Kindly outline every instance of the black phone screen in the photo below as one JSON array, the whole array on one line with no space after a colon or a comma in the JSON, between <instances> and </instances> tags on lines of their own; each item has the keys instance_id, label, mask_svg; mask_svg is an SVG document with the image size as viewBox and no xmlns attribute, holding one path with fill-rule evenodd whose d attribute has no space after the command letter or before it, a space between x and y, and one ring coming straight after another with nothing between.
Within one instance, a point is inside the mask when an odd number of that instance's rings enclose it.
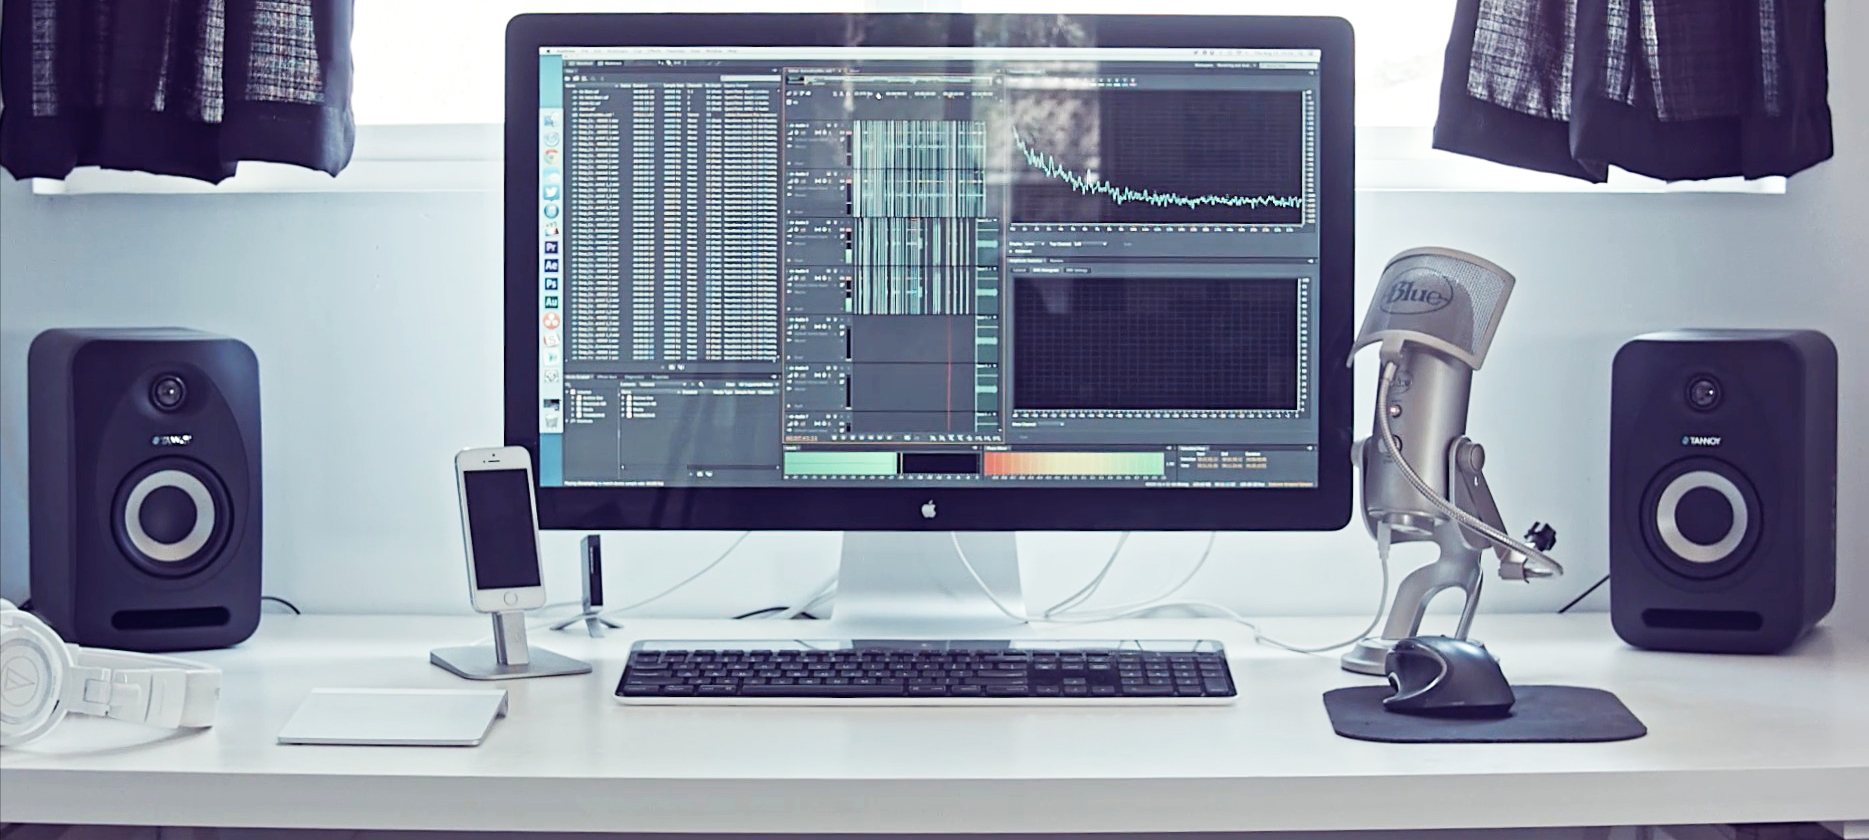
<instances>
[{"instance_id":1,"label":"black phone screen","mask_svg":"<svg viewBox=\"0 0 1869 840\"><path fill-rule=\"evenodd\" d=\"M468 525L476 584L478 589L501 589L539 586L541 582L536 530L527 471L520 469L467 471L463 473Z\"/></svg>"}]
</instances>

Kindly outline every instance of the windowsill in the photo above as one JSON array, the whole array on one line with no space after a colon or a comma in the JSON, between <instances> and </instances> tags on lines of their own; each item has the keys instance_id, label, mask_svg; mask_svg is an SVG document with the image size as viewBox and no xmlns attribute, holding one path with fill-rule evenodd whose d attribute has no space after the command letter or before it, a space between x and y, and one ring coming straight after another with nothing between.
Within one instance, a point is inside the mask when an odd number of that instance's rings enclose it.
<instances>
[{"instance_id":1,"label":"windowsill","mask_svg":"<svg viewBox=\"0 0 1869 840\"><path fill-rule=\"evenodd\" d=\"M81 169L64 180L33 179L33 191L40 195L300 193L498 192L502 187L502 126L495 124L360 126L351 164L337 177L282 164L242 163L238 174L218 185L182 178L111 170ZM1637 194L1686 192L1709 193L1784 194L1785 178L1768 178L1749 181L1737 178L1671 184L1616 170L1607 184L1593 184L1560 176L1517 169L1431 149L1427 127L1364 127L1358 127L1358 192L1553 193Z\"/></svg>"}]
</instances>

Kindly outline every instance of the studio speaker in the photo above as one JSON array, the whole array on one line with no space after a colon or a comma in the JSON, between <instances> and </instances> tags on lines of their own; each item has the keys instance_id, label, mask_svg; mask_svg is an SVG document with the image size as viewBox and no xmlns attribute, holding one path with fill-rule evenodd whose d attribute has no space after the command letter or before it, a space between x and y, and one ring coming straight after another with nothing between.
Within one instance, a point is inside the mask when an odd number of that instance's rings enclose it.
<instances>
[{"instance_id":1,"label":"studio speaker","mask_svg":"<svg viewBox=\"0 0 1869 840\"><path fill-rule=\"evenodd\" d=\"M30 576L34 611L66 641L86 646L152 651L211 648L236 644L252 634L259 620L261 573L260 411L257 361L250 347L238 340L191 330L163 329L55 329L36 335L28 356Z\"/></svg>"},{"instance_id":2,"label":"studio speaker","mask_svg":"<svg viewBox=\"0 0 1869 840\"><path fill-rule=\"evenodd\" d=\"M1610 556L1612 623L1619 636L1637 647L1677 651L1771 653L1787 649L1830 611L1835 599L1837 498L1837 351L1827 336L1815 331L1687 330L1642 335L1624 344L1613 360L1610 451Z\"/></svg>"}]
</instances>

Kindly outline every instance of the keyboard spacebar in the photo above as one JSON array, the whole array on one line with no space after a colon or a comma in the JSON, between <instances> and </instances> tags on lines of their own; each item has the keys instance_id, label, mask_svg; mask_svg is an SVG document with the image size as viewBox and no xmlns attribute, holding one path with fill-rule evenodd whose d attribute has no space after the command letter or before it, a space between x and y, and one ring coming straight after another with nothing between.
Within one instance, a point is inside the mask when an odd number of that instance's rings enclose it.
<instances>
[{"instance_id":1,"label":"keyboard spacebar","mask_svg":"<svg viewBox=\"0 0 1869 840\"><path fill-rule=\"evenodd\" d=\"M890 684L860 685L779 685L761 684L741 686L738 692L740 696L815 697L831 698L844 697L895 697L906 696L904 684Z\"/></svg>"}]
</instances>

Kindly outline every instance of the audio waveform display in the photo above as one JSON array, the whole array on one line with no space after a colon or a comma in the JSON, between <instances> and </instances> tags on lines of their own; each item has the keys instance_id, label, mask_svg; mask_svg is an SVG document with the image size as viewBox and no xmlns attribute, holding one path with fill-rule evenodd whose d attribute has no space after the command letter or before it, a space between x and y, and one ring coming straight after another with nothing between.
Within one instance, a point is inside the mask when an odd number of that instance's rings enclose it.
<instances>
[{"instance_id":1,"label":"audio waveform display","mask_svg":"<svg viewBox=\"0 0 1869 840\"><path fill-rule=\"evenodd\" d=\"M985 125L972 121L856 120L851 140L852 208L856 216L981 217L986 213L985 158Z\"/></svg>"},{"instance_id":2,"label":"audio waveform display","mask_svg":"<svg viewBox=\"0 0 1869 840\"><path fill-rule=\"evenodd\" d=\"M859 314L950 315L972 313L976 275L980 269L978 220L970 218L927 217L859 217L854 220L852 248L854 252L853 311Z\"/></svg>"},{"instance_id":3,"label":"audio waveform display","mask_svg":"<svg viewBox=\"0 0 1869 840\"><path fill-rule=\"evenodd\" d=\"M982 272L995 273L999 259L998 234L983 235L983 227L996 232L997 225L981 225L988 213L985 124L970 120L860 120L853 123L850 144L852 230L850 246L853 315L968 315L974 312Z\"/></svg>"},{"instance_id":4,"label":"audio waveform display","mask_svg":"<svg viewBox=\"0 0 1869 840\"><path fill-rule=\"evenodd\" d=\"M1049 177L1063 182L1079 193L1101 195L1118 205L1130 202L1141 202L1159 207L1172 206L1195 208L1206 206L1303 208L1305 199L1300 195L1277 196L1272 195L1250 196L1216 195L1183 196L1172 193L1163 193L1118 186L1069 170L1048 154L1030 147L1015 129L1014 144L1028 165Z\"/></svg>"},{"instance_id":5,"label":"audio waveform display","mask_svg":"<svg viewBox=\"0 0 1869 840\"><path fill-rule=\"evenodd\" d=\"M1013 94L1014 140L1007 152L1011 180L1011 221L1036 223L1303 224L1313 212L1306 146L1314 141L1310 105L1302 91L1213 89L1191 90L1139 90L1114 88L1091 91L1032 91Z\"/></svg>"}]
</instances>

